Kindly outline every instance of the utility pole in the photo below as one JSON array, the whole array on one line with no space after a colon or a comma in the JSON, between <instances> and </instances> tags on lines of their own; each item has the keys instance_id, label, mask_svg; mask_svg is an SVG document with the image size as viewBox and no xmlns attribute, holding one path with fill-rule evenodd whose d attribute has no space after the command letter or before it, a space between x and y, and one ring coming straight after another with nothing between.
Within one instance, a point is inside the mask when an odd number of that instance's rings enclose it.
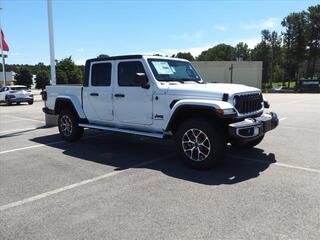
<instances>
[{"instance_id":1,"label":"utility pole","mask_svg":"<svg viewBox=\"0 0 320 240\"><path fill-rule=\"evenodd\" d=\"M52 7L52 0L47 0L48 19L49 38L50 52L50 59L51 75L51 79L50 81L51 85L56 85L56 75L55 62L54 43L54 37L53 26Z\"/></svg>"},{"instance_id":2,"label":"utility pole","mask_svg":"<svg viewBox=\"0 0 320 240\"><path fill-rule=\"evenodd\" d=\"M231 64L230 68L229 66L230 74L230 83L233 83L233 64Z\"/></svg>"}]
</instances>

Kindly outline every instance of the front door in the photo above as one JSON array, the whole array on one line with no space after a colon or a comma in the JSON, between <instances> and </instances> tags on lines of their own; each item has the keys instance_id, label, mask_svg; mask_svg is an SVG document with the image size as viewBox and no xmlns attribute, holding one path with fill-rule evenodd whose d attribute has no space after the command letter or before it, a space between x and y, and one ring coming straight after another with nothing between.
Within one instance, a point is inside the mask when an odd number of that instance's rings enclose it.
<instances>
[{"instance_id":1,"label":"front door","mask_svg":"<svg viewBox=\"0 0 320 240\"><path fill-rule=\"evenodd\" d=\"M125 123L143 125L149 125L153 123L152 116L152 86L148 89L142 88L141 85L136 79L136 73L146 73L141 61L134 61L124 61L118 62L117 67L117 80L114 85L114 106L115 116L118 121Z\"/></svg>"},{"instance_id":2,"label":"front door","mask_svg":"<svg viewBox=\"0 0 320 240\"><path fill-rule=\"evenodd\" d=\"M113 109L111 80L112 80L112 62L97 62L91 64L90 76L88 86L83 87L83 108L89 122L92 123L104 123L113 120Z\"/></svg>"}]
</instances>

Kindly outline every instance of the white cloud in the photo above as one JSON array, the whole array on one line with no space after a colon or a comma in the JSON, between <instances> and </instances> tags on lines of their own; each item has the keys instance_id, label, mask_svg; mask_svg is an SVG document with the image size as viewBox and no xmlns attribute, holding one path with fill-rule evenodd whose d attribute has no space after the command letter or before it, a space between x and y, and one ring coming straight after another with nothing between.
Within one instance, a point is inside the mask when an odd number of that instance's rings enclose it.
<instances>
[{"instance_id":1,"label":"white cloud","mask_svg":"<svg viewBox=\"0 0 320 240\"><path fill-rule=\"evenodd\" d=\"M206 34L202 31L198 31L196 32L191 34L187 33L179 34L172 34L168 35L168 39L169 38L173 40L195 40L200 39Z\"/></svg>"},{"instance_id":2,"label":"white cloud","mask_svg":"<svg viewBox=\"0 0 320 240\"><path fill-rule=\"evenodd\" d=\"M14 56L19 56L21 54L17 52L14 52L9 55Z\"/></svg>"},{"instance_id":3,"label":"white cloud","mask_svg":"<svg viewBox=\"0 0 320 240\"><path fill-rule=\"evenodd\" d=\"M246 24L243 25L242 28L247 30L256 29L262 30L265 29L270 29L274 28L278 25L280 25L280 20L279 18L271 17L270 18L261 20L259 21Z\"/></svg>"},{"instance_id":4,"label":"white cloud","mask_svg":"<svg viewBox=\"0 0 320 240\"><path fill-rule=\"evenodd\" d=\"M214 30L221 31L226 31L229 29L225 26L223 25L219 25L217 24L212 27Z\"/></svg>"},{"instance_id":5,"label":"white cloud","mask_svg":"<svg viewBox=\"0 0 320 240\"><path fill-rule=\"evenodd\" d=\"M142 54L152 55L155 54L159 54L164 56L168 55L169 56L173 56L171 55L176 54L179 52L190 52L194 57L198 56L204 51L217 45L218 44L223 43L228 44L234 46L240 42L243 42L247 44L249 48L253 48L262 40L259 38L252 37L252 38L239 39L233 40L228 40L220 42L215 42L201 46L188 48L176 48L162 49L158 51L154 51L144 52Z\"/></svg>"},{"instance_id":6,"label":"white cloud","mask_svg":"<svg viewBox=\"0 0 320 240\"><path fill-rule=\"evenodd\" d=\"M157 51L153 51L141 53L144 54L151 55L155 54L159 54L164 56L168 55L169 56L173 56L171 55L176 54L179 52L190 52L193 56L197 56L201 54L201 52L206 50L211 47L212 47L217 44L210 44L206 45L197 47L187 48L176 48L164 49Z\"/></svg>"},{"instance_id":7,"label":"white cloud","mask_svg":"<svg viewBox=\"0 0 320 240\"><path fill-rule=\"evenodd\" d=\"M261 38L260 38L252 37L254 38L249 38L236 40L228 44L230 44L234 46L240 42L243 42L247 44L249 48L253 49L261 40Z\"/></svg>"}]
</instances>

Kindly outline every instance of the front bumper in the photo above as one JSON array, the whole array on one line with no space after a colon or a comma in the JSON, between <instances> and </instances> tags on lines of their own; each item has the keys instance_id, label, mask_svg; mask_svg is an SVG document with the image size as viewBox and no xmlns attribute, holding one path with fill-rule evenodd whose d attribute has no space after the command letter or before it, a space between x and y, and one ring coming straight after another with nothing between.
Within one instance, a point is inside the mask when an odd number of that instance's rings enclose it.
<instances>
[{"instance_id":1,"label":"front bumper","mask_svg":"<svg viewBox=\"0 0 320 240\"><path fill-rule=\"evenodd\" d=\"M276 113L272 112L270 113L265 113L259 117L255 118L249 118L245 119L242 121L230 124L228 125L229 138L234 139L239 139L243 141L250 141L262 136L267 132L277 127L279 123L279 120Z\"/></svg>"}]
</instances>

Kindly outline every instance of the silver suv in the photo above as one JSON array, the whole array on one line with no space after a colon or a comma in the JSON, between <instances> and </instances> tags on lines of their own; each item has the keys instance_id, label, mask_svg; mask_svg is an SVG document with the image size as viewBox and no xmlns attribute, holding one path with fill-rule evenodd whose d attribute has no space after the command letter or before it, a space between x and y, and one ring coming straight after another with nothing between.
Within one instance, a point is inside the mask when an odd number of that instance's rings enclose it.
<instances>
[{"instance_id":1,"label":"silver suv","mask_svg":"<svg viewBox=\"0 0 320 240\"><path fill-rule=\"evenodd\" d=\"M0 89L0 102L3 102L7 104L7 105L11 105L13 103L19 104L22 102L26 102L31 105L34 101L33 94L32 94L30 89L23 85L15 85L11 86L5 86Z\"/></svg>"}]
</instances>

